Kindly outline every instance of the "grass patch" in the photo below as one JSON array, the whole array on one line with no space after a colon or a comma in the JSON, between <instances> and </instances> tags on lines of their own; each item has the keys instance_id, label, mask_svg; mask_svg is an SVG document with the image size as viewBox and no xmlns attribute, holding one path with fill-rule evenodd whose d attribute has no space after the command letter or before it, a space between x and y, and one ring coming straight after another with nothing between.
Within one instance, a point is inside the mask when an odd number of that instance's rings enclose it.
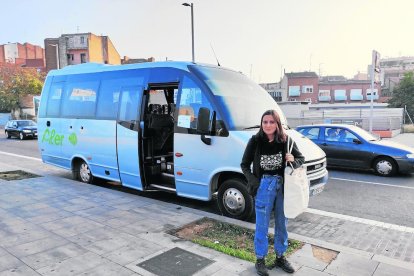
<instances>
[{"instance_id":1,"label":"grass patch","mask_svg":"<svg viewBox=\"0 0 414 276\"><path fill-rule=\"evenodd\" d=\"M226 254L235 257L252 262L256 261L254 250L254 230L249 229L228 223L207 218L203 218L180 229L176 230L172 234L179 237ZM266 262L269 266L274 263L275 257L273 245L274 241L273 235L269 235L269 253L266 258ZM304 243L294 240L289 240L289 245L285 255L287 256L291 254L302 247Z\"/></svg>"},{"instance_id":2,"label":"grass patch","mask_svg":"<svg viewBox=\"0 0 414 276\"><path fill-rule=\"evenodd\" d=\"M40 176L31 173L20 170L15 170L17 171L12 171L0 172L0 179L7 180L7 181L16 180L20 180L30 178L38 177Z\"/></svg>"}]
</instances>

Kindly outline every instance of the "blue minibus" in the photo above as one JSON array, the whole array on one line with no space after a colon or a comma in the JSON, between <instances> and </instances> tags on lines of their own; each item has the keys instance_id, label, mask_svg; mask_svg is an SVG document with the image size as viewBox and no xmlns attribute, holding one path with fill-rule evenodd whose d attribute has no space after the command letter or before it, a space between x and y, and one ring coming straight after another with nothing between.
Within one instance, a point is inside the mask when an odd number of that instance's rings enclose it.
<instances>
[{"instance_id":1,"label":"blue minibus","mask_svg":"<svg viewBox=\"0 0 414 276\"><path fill-rule=\"evenodd\" d=\"M185 62L170 62L166 61L114 66L89 63L71 66L49 72L42 91L38 117L38 142L43 162L71 170L75 178L86 183L91 183L95 177L119 182L124 186L142 191L161 190L172 192L180 196L206 201L215 198L223 215L240 219L248 219L254 212L254 199L247 193L246 180L240 169L241 159L248 139L258 131L257 126L264 111L270 109L278 111L289 136L295 140L304 155L309 177L311 194L320 193L327 181L326 159L323 151L311 141L288 127L285 117L277 104L265 90L241 73L223 67Z\"/></svg>"}]
</instances>

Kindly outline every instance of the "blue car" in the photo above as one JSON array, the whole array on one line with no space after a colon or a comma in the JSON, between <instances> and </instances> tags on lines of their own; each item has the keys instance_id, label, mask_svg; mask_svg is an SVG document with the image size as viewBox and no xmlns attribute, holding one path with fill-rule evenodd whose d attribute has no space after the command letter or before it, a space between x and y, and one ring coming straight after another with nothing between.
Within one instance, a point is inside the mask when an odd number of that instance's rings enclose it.
<instances>
[{"instance_id":1,"label":"blue car","mask_svg":"<svg viewBox=\"0 0 414 276\"><path fill-rule=\"evenodd\" d=\"M384 176L391 176L397 173L414 173L414 148L390 141L385 141L372 135L368 132L356 126L351 125L333 124L321 124L319 125L312 125L298 126L296 130L313 141L326 153L327 161L329 167L335 167L368 170L374 170L377 175Z\"/></svg>"}]
</instances>

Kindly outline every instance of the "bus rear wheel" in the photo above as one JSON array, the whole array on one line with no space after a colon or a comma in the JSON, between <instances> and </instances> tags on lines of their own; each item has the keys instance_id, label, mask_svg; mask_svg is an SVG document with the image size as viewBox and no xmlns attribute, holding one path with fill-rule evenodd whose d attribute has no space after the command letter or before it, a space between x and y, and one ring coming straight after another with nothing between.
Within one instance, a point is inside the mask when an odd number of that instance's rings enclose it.
<instances>
[{"instance_id":1,"label":"bus rear wheel","mask_svg":"<svg viewBox=\"0 0 414 276\"><path fill-rule=\"evenodd\" d=\"M240 179L229 179L222 183L218 191L218 195L217 199L219 208L222 214L228 217L243 220L249 220L253 214L254 208L254 201L252 197L248 192L246 183Z\"/></svg>"},{"instance_id":2,"label":"bus rear wheel","mask_svg":"<svg viewBox=\"0 0 414 276\"><path fill-rule=\"evenodd\" d=\"M93 176L90 169L88 165L85 161L81 160L83 161L78 162L75 168L74 174L77 180L78 180L84 183L92 183L93 179Z\"/></svg>"}]
</instances>

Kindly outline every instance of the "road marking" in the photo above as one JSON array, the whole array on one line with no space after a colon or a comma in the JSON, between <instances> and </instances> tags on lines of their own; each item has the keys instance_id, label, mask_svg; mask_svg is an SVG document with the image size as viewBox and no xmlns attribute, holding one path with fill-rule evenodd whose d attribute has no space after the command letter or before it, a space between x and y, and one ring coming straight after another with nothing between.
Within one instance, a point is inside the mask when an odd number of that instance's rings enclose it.
<instances>
[{"instance_id":1,"label":"road marking","mask_svg":"<svg viewBox=\"0 0 414 276\"><path fill-rule=\"evenodd\" d=\"M383 186L394 187L401 188L410 189L414 190L414 187L410 187L398 185L387 184L383 183L372 182L366 181L355 180L347 179L340 178L330 177L330 179L337 180L353 182L364 183L364 184L377 185Z\"/></svg>"},{"instance_id":2,"label":"road marking","mask_svg":"<svg viewBox=\"0 0 414 276\"><path fill-rule=\"evenodd\" d=\"M320 210L309 208L307 208L306 212L309 213L336 218L346 220L370 225L389 229L396 230L409 233L414 233L414 228L410 227L393 224L367 219L356 217L341 214Z\"/></svg>"},{"instance_id":3,"label":"road marking","mask_svg":"<svg viewBox=\"0 0 414 276\"><path fill-rule=\"evenodd\" d=\"M37 158L21 155L16 154L0 151L0 154L8 155L10 156L24 158L31 160L39 161L43 161L41 160L43 159Z\"/></svg>"}]
</instances>

